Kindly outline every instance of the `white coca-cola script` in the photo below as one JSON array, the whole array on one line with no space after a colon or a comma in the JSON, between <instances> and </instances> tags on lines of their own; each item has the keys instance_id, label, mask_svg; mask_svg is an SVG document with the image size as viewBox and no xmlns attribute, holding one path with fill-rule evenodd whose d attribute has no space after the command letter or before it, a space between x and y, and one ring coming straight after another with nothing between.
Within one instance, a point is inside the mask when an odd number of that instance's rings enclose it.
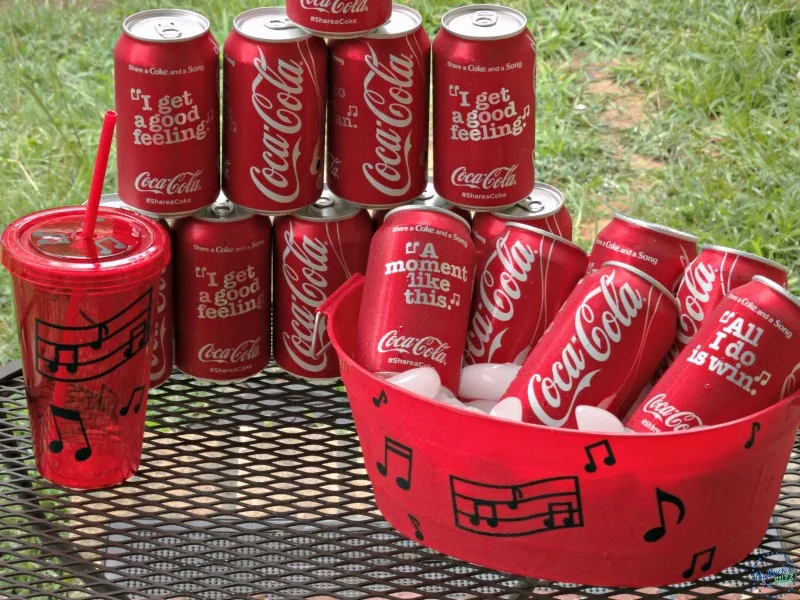
<instances>
[{"instance_id":1,"label":"white coca-cola script","mask_svg":"<svg viewBox=\"0 0 800 600\"><path fill-rule=\"evenodd\" d=\"M389 54L383 64L373 48L367 43L369 52L364 59L370 70L364 78L363 96L365 103L376 118L375 137L375 162L367 162L362 165L362 172L371 185L380 192L392 197L402 196L407 193L411 185L409 158L413 125L412 105L414 101L412 90L414 83L414 57L407 54Z\"/></svg>"},{"instance_id":2,"label":"white coca-cola script","mask_svg":"<svg viewBox=\"0 0 800 600\"><path fill-rule=\"evenodd\" d=\"M227 348L223 347L218 348L215 344L209 343L202 346L198 352L198 359L202 362L211 362L234 365L243 363L256 358L260 355L261 341L261 337L243 341L236 346Z\"/></svg>"},{"instance_id":3,"label":"white coca-cola script","mask_svg":"<svg viewBox=\"0 0 800 600\"><path fill-rule=\"evenodd\" d=\"M300 188L297 164L301 154L302 128L301 112L303 108L302 99L304 76L304 67L299 61L278 59L276 69L269 65L260 46L258 56L252 61L257 73L251 85L251 103L263 122L261 164L251 165L250 170L251 180L263 195L278 203L290 203L298 197Z\"/></svg>"},{"instance_id":4,"label":"white coca-cola script","mask_svg":"<svg viewBox=\"0 0 800 600\"><path fill-rule=\"evenodd\" d=\"M522 293L520 286L528 281L529 274L535 262L536 252L518 239L510 246L506 243L511 232L507 232L496 239L494 252L488 257L478 283L479 300L476 304L467 335L467 348L466 357L468 362L481 363L492 362L493 355L502 345L502 340L509 327L495 331L496 322L507 323L513 319L516 311L515 303L520 300ZM497 262L501 263L499 269L494 267ZM493 272L498 273L496 282Z\"/></svg>"},{"instance_id":5,"label":"white coca-cola script","mask_svg":"<svg viewBox=\"0 0 800 600\"><path fill-rule=\"evenodd\" d=\"M379 341L377 351L381 353L390 353L409 354L418 357L424 358L443 365L446 364L446 352L451 346L434 336L425 336L421 337L405 336L400 335L398 330L390 330L383 335Z\"/></svg>"},{"instance_id":6,"label":"white coca-cola script","mask_svg":"<svg viewBox=\"0 0 800 600\"><path fill-rule=\"evenodd\" d=\"M289 331L283 331L282 338L285 346L293 361L300 367L310 372L316 373L322 371L328 364L330 352L321 352L315 356L312 350L316 310L327 297L328 283L326 276L328 269L328 249L323 241L306 235L297 244L291 222L283 237L286 246L281 255L283 277L291 293L291 318L288 324ZM326 329L323 325L317 332L316 349L321 348Z\"/></svg>"},{"instance_id":7,"label":"white coca-cola script","mask_svg":"<svg viewBox=\"0 0 800 600\"><path fill-rule=\"evenodd\" d=\"M674 431L682 431L703 425L702 421L695 413L688 411L681 411L666 400L666 394L661 393L654 396L645 402L642 407L642 411L650 415L663 424L663 428Z\"/></svg>"},{"instance_id":8,"label":"white coca-cola script","mask_svg":"<svg viewBox=\"0 0 800 600\"><path fill-rule=\"evenodd\" d=\"M546 425L560 427L569 419L572 409L582 392L590 387L592 379L611 358L614 348L623 338L626 330L631 328L645 303L642 295L627 282L617 286L614 281L616 270L600 278L598 287L588 292L575 312L574 321L575 334L560 352L560 359L553 362L548 377L537 373L530 377L527 388L528 401L535 415ZM550 415L553 410L561 417ZM564 406L564 399L569 399L569 404Z\"/></svg>"},{"instance_id":9,"label":"white coca-cola script","mask_svg":"<svg viewBox=\"0 0 800 600\"><path fill-rule=\"evenodd\" d=\"M713 267L698 260L685 271L679 295L683 301L678 325L677 338L682 345L686 345L695 334L705 318L704 306L709 302L716 278Z\"/></svg>"},{"instance_id":10,"label":"white coca-cola script","mask_svg":"<svg viewBox=\"0 0 800 600\"><path fill-rule=\"evenodd\" d=\"M182 194L193 193L201 190L201 180L202 170L182 172L170 177L158 177L154 176L148 171L141 172L136 178L134 184L137 191L155 194Z\"/></svg>"},{"instance_id":11,"label":"white coca-cola script","mask_svg":"<svg viewBox=\"0 0 800 600\"><path fill-rule=\"evenodd\" d=\"M513 165L497 167L486 173L468 171L466 167L462 166L455 168L451 175L451 183L456 186L465 187L476 189L489 190L506 188L516 185L516 172L518 164Z\"/></svg>"},{"instance_id":12,"label":"white coca-cola script","mask_svg":"<svg viewBox=\"0 0 800 600\"><path fill-rule=\"evenodd\" d=\"M300 5L303 9L332 14L343 15L367 12L369 9L368 4L368 0L300 0Z\"/></svg>"}]
</instances>

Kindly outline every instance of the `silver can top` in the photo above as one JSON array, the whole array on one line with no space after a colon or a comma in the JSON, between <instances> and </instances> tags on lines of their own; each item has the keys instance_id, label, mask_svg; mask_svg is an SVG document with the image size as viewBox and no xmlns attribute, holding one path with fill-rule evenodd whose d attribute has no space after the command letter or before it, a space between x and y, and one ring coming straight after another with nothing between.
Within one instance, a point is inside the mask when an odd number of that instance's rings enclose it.
<instances>
[{"instance_id":1,"label":"silver can top","mask_svg":"<svg viewBox=\"0 0 800 600\"><path fill-rule=\"evenodd\" d=\"M180 9L155 9L140 12L127 17L123 23L123 29L130 36L141 41L160 43L173 43L186 41L200 37L209 31L210 25L208 19L196 12Z\"/></svg>"},{"instance_id":2,"label":"silver can top","mask_svg":"<svg viewBox=\"0 0 800 600\"><path fill-rule=\"evenodd\" d=\"M420 13L410 7L393 3L390 19L383 25L365 37L371 39L384 39L404 36L414 31L420 27L422 23L422 19Z\"/></svg>"},{"instance_id":3,"label":"silver can top","mask_svg":"<svg viewBox=\"0 0 800 600\"><path fill-rule=\"evenodd\" d=\"M495 216L506 219L534 219L545 218L556 213L563 207L564 201L564 196L559 190L550 185L536 182L532 193L524 199L515 205L500 211L491 213Z\"/></svg>"},{"instance_id":4,"label":"silver can top","mask_svg":"<svg viewBox=\"0 0 800 600\"><path fill-rule=\"evenodd\" d=\"M430 206L447 209L451 209L453 205L435 192L432 181L428 181L425 190L417 197L412 200L410 204L425 206Z\"/></svg>"},{"instance_id":5,"label":"silver can top","mask_svg":"<svg viewBox=\"0 0 800 600\"><path fill-rule=\"evenodd\" d=\"M257 41L272 42L290 42L297 41L311 37L311 34L301 29L287 18L285 7L262 7L245 11L234 18L233 24L236 31L243 36Z\"/></svg>"},{"instance_id":6,"label":"silver can top","mask_svg":"<svg viewBox=\"0 0 800 600\"><path fill-rule=\"evenodd\" d=\"M653 223L614 212L614 219L671 237L684 241L696 243L697 237L691 234L672 228L662 225Z\"/></svg>"},{"instance_id":7,"label":"silver can top","mask_svg":"<svg viewBox=\"0 0 800 600\"><path fill-rule=\"evenodd\" d=\"M317 222L332 222L344 220L354 216L362 210L362 209L332 193L325 184L321 197L311 205L297 211L292 216L301 220Z\"/></svg>"},{"instance_id":8,"label":"silver can top","mask_svg":"<svg viewBox=\"0 0 800 600\"><path fill-rule=\"evenodd\" d=\"M794 304L798 308L800 309L800 298L799 298L773 281L760 275L755 275L751 280L762 284L768 287Z\"/></svg>"},{"instance_id":9,"label":"silver can top","mask_svg":"<svg viewBox=\"0 0 800 600\"><path fill-rule=\"evenodd\" d=\"M457 37L472 40L497 40L512 37L524 30L527 24L527 19L522 12L508 7L488 4L476 4L456 8L449 11L442 17L442 25L448 32Z\"/></svg>"},{"instance_id":10,"label":"silver can top","mask_svg":"<svg viewBox=\"0 0 800 600\"><path fill-rule=\"evenodd\" d=\"M253 217L252 213L228 200L221 192L216 201L212 204L192 215L190 217L203 221L219 223L241 221Z\"/></svg>"},{"instance_id":11,"label":"silver can top","mask_svg":"<svg viewBox=\"0 0 800 600\"><path fill-rule=\"evenodd\" d=\"M789 271L788 267L759 255L728 247L710 244L705 244L700 247L700 252L709 251L716 252L738 256L749 259L753 261L761 263L786 273Z\"/></svg>"}]
</instances>

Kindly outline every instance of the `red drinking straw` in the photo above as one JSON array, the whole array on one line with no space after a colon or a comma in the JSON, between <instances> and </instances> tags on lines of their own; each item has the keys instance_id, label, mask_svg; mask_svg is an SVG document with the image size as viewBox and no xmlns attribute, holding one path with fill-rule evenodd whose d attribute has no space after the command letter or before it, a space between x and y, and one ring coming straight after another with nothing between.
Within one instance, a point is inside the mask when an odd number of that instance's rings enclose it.
<instances>
[{"instance_id":1,"label":"red drinking straw","mask_svg":"<svg viewBox=\"0 0 800 600\"><path fill-rule=\"evenodd\" d=\"M115 111L106 111L104 117L95 160L82 231L78 234L85 239L93 239L99 205L104 183L105 177L117 115Z\"/></svg>"}]
</instances>

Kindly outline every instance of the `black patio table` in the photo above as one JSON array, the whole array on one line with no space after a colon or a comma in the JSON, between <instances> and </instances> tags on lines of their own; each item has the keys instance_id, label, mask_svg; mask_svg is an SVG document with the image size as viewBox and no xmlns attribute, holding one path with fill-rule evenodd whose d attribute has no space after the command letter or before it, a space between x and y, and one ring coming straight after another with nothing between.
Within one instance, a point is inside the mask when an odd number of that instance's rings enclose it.
<instances>
[{"instance_id":1,"label":"black patio table","mask_svg":"<svg viewBox=\"0 0 800 600\"><path fill-rule=\"evenodd\" d=\"M168 599L355 598L559 598L669 599L712 598L800 598L795 585L800 535L800 445L796 444L770 528L760 547L739 565L694 583L643 589L612 589L521 578L456 560L423 547L395 531L376 510L345 392L339 386L308 383L271 368L249 381L233 385L205 384L178 373L150 394L142 468L129 482L111 489L83 492L56 487L42 479L34 469L21 370L16 362L0 368L0 598L163 598Z\"/></svg>"}]
</instances>

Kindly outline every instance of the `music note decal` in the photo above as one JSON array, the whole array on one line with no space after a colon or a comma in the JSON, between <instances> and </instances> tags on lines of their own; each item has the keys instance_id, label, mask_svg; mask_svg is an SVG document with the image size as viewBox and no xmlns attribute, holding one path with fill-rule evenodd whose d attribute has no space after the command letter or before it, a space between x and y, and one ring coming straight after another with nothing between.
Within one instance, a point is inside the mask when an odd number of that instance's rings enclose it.
<instances>
[{"instance_id":1,"label":"music note decal","mask_svg":"<svg viewBox=\"0 0 800 600\"><path fill-rule=\"evenodd\" d=\"M120 410L119 414L122 416L126 416L129 411L134 399L138 398L138 403L134 406L133 411L134 413L138 413L140 410L145 397L145 386L138 386L132 391L129 399L127 405L123 406Z\"/></svg>"},{"instance_id":2,"label":"music note decal","mask_svg":"<svg viewBox=\"0 0 800 600\"><path fill-rule=\"evenodd\" d=\"M646 532L643 537L644 541L652 543L658 541L665 535L667 530L663 506L665 503L673 505L678 510L678 515L676 521L676 525L680 524L685 516L685 508L684 504L680 498L656 487L656 496L660 522L659 526L654 527Z\"/></svg>"},{"instance_id":3,"label":"music note decal","mask_svg":"<svg viewBox=\"0 0 800 600\"><path fill-rule=\"evenodd\" d=\"M350 105L348 108L348 113L347 111L346 117L358 117L358 106L354 105Z\"/></svg>"},{"instance_id":4,"label":"music note decal","mask_svg":"<svg viewBox=\"0 0 800 600\"><path fill-rule=\"evenodd\" d=\"M578 528L584 525L578 477L574 476L557 477L506 486L477 482L451 475L450 482L456 528L481 535L501 537L520 537L559 529Z\"/></svg>"},{"instance_id":5,"label":"music note decal","mask_svg":"<svg viewBox=\"0 0 800 600\"><path fill-rule=\"evenodd\" d=\"M379 408L383 405L388 404L388 397L384 389L382 389L377 397L372 397L372 401L375 407Z\"/></svg>"},{"instance_id":6,"label":"music note decal","mask_svg":"<svg viewBox=\"0 0 800 600\"><path fill-rule=\"evenodd\" d=\"M59 419L69 422L78 424L83 439L84 445L77 448L74 453L75 460L81 462L86 460L92 455L91 446L80 413L76 411L53 405L50 405L50 410L52 415L57 437L58 438L49 442L48 449L55 454L61 453L64 448L64 439L63 434L59 425Z\"/></svg>"},{"instance_id":7,"label":"music note decal","mask_svg":"<svg viewBox=\"0 0 800 600\"><path fill-rule=\"evenodd\" d=\"M149 340L151 327L152 287L134 301L112 316L99 322L94 322L84 313L80 313L91 323L87 325L71 326L50 323L37 318L35 323L36 345L36 371L48 379L66 382L80 382L92 380L106 375L141 352Z\"/></svg>"},{"instance_id":8,"label":"music note decal","mask_svg":"<svg viewBox=\"0 0 800 600\"><path fill-rule=\"evenodd\" d=\"M585 446L585 451L588 459L588 463L584 467L587 472L592 473L596 472L598 467L592 452L593 449L602 447L606 455L603 459L604 464L607 466L614 466L616 463L616 458L614 455L608 440L604 440Z\"/></svg>"},{"instance_id":9,"label":"music note decal","mask_svg":"<svg viewBox=\"0 0 800 600\"><path fill-rule=\"evenodd\" d=\"M683 577L688 579L694 575L697 561L705 555L709 555L706 562L699 567L704 572L709 571L712 565L716 549L716 545L709 548L699 552L694 553L689 567L683 573Z\"/></svg>"},{"instance_id":10,"label":"music note decal","mask_svg":"<svg viewBox=\"0 0 800 600\"><path fill-rule=\"evenodd\" d=\"M408 515L409 519L413 526L415 531L415 538L420 541L424 541L424 537L419 520L415 517L409 513Z\"/></svg>"},{"instance_id":11,"label":"music note decal","mask_svg":"<svg viewBox=\"0 0 800 600\"><path fill-rule=\"evenodd\" d=\"M759 422L753 422L751 426L751 435L749 439L745 442L744 447L745 449L749 449L753 447L754 443L755 443L756 433L759 432L761 427Z\"/></svg>"},{"instance_id":12,"label":"music note decal","mask_svg":"<svg viewBox=\"0 0 800 600\"><path fill-rule=\"evenodd\" d=\"M395 481L399 488L408 491L411 487L411 481L413 462L413 450L407 446L396 441L386 436L385 441L383 462L377 462L377 468L382 477L387 475L393 462L398 467L392 471L403 475L397 475ZM392 461L393 456L399 457Z\"/></svg>"}]
</instances>

